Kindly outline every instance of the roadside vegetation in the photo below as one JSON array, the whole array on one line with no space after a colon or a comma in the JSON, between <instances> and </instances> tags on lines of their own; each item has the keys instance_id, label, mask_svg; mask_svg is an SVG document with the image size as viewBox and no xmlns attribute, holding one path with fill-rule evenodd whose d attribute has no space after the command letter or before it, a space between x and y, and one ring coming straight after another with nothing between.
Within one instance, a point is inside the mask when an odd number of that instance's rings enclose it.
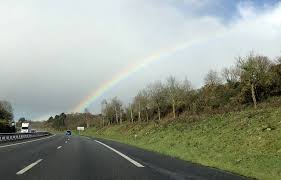
<instances>
[{"instance_id":1,"label":"roadside vegetation","mask_svg":"<svg viewBox=\"0 0 281 180\"><path fill-rule=\"evenodd\" d=\"M74 128L81 124L86 127L97 126L104 126L112 124L121 124L125 121L132 122L139 122L160 121L164 118L171 118L175 120L181 115L190 116L205 114L217 114L243 110L248 107L258 108L259 104L272 97L277 97L281 95L281 57L271 60L267 56L257 55L252 53L245 57L238 57L234 65L223 69L220 73L214 70L210 70L206 75L204 82L204 86L198 89L193 89L191 83L186 77L184 81L177 80L174 76L169 76L165 82L158 81L148 85L147 87L139 91L129 104L125 104L117 97L108 100L104 99L101 103L102 110L100 115L92 115L86 108L84 113L76 113L68 114L62 113L54 117L50 117L47 121L48 125L56 129Z\"/></svg>"},{"instance_id":2,"label":"roadside vegetation","mask_svg":"<svg viewBox=\"0 0 281 180\"><path fill-rule=\"evenodd\" d=\"M250 108L246 110L238 112L223 113L223 114L180 117L175 121L171 119L166 119L158 123L154 121L148 122L139 122L131 123L127 122L122 124L105 126L100 128L94 127L87 130L80 135L95 137L105 138L133 145L142 148L185 160L190 161L240 174L245 176L268 180L279 180L281 176L281 108L281 98L275 98L267 103L261 104L266 107L256 109ZM277 106L267 107L269 102L269 104L275 103Z\"/></svg>"},{"instance_id":3,"label":"roadside vegetation","mask_svg":"<svg viewBox=\"0 0 281 180\"><path fill-rule=\"evenodd\" d=\"M11 104L7 101L0 101L0 133L7 133L14 132L16 131L15 126L12 125L13 121L13 109Z\"/></svg>"},{"instance_id":4,"label":"roadside vegetation","mask_svg":"<svg viewBox=\"0 0 281 180\"><path fill-rule=\"evenodd\" d=\"M32 128L39 131L43 131L54 130L53 128L49 128L44 122L40 121L34 121L28 120L23 117L19 118L16 122L14 119L13 107L12 106L10 102L4 100L0 100L0 133L11 133L20 132L21 127L23 122L28 123L30 123Z\"/></svg>"},{"instance_id":5,"label":"roadside vegetation","mask_svg":"<svg viewBox=\"0 0 281 180\"><path fill-rule=\"evenodd\" d=\"M112 139L187 160L261 179L280 179L281 175L281 129L281 57L272 60L265 56L251 53L245 57L238 57L234 65L224 69L220 72L211 70L207 73L202 88L194 89L189 79L179 80L170 75L165 82L158 81L151 84L139 91L129 104L124 104L118 97L103 100L101 104L102 110L100 115L92 115L87 109L84 113L62 114L49 118L45 125L58 130L74 129L78 126L89 127L83 135L95 136Z\"/></svg>"},{"instance_id":6,"label":"roadside vegetation","mask_svg":"<svg viewBox=\"0 0 281 180\"><path fill-rule=\"evenodd\" d=\"M71 129L73 130L80 126L87 128L92 127L98 124L97 122L99 122L101 118L101 116L99 115L94 115L88 112L86 109L84 113L76 113L68 114L62 113L59 115L54 116L56 117L51 117L46 121L42 127L45 129L47 129L54 132L64 131L67 129Z\"/></svg>"}]
</instances>

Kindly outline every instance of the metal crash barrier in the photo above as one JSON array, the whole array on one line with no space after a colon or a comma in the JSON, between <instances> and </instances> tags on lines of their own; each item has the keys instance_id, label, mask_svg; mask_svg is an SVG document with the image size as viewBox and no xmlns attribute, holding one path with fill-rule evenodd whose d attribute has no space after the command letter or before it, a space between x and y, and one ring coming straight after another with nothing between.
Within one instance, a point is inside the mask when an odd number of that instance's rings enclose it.
<instances>
[{"instance_id":1,"label":"metal crash barrier","mask_svg":"<svg viewBox=\"0 0 281 180\"><path fill-rule=\"evenodd\" d=\"M36 133L0 133L0 143L10 141L20 140L24 139L28 139L33 138L47 136L51 134L48 132L38 132Z\"/></svg>"}]
</instances>

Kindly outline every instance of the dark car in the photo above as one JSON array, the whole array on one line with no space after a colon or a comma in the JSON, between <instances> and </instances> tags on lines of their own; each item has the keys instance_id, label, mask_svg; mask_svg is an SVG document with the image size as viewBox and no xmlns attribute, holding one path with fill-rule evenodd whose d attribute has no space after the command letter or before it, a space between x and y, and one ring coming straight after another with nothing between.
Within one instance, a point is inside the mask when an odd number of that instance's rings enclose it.
<instances>
[{"instance_id":1,"label":"dark car","mask_svg":"<svg viewBox=\"0 0 281 180\"><path fill-rule=\"evenodd\" d=\"M66 135L71 136L69 135L73 135L72 134L70 130L67 130L66 133Z\"/></svg>"}]
</instances>

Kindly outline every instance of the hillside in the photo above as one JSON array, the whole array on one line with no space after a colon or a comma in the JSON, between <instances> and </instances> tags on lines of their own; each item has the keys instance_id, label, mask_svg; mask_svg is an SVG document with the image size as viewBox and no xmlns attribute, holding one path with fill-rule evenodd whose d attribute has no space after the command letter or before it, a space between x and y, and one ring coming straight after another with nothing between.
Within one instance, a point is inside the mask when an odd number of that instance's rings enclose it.
<instances>
[{"instance_id":1,"label":"hillside","mask_svg":"<svg viewBox=\"0 0 281 180\"><path fill-rule=\"evenodd\" d=\"M126 122L120 125L113 125L102 128L89 128L83 135L100 137L115 140L142 148L154 151L186 160L230 171L254 178L270 180L271 179L280 179L281 175L281 107L277 105L265 108L261 105L258 110L248 109L240 112L236 112L214 115L208 115L185 117L180 117L177 121L165 120L159 122L139 123L141 122L131 123Z\"/></svg>"}]
</instances>

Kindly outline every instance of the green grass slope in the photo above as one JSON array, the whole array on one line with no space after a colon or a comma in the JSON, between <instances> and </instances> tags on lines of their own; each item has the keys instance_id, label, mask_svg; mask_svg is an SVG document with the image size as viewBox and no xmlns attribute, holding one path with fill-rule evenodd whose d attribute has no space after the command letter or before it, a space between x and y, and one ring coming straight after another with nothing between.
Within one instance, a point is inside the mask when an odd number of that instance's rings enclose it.
<instances>
[{"instance_id":1,"label":"green grass slope","mask_svg":"<svg viewBox=\"0 0 281 180\"><path fill-rule=\"evenodd\" d=\"M227 113L220 115L192 117L188 118L183 118L173 122L169 121L158 123L153 122L147 123L125 123L121 125L114 125L105 127L101 129L91 128L86 131L81 135L94 136L115 140L142 148L154 151L182 159L225 170L241 174L247 176L266 180L281 179L281 107L277 107L265 108L257 110L247 110L240 112Z\"/></svg>"}]
</instances>

